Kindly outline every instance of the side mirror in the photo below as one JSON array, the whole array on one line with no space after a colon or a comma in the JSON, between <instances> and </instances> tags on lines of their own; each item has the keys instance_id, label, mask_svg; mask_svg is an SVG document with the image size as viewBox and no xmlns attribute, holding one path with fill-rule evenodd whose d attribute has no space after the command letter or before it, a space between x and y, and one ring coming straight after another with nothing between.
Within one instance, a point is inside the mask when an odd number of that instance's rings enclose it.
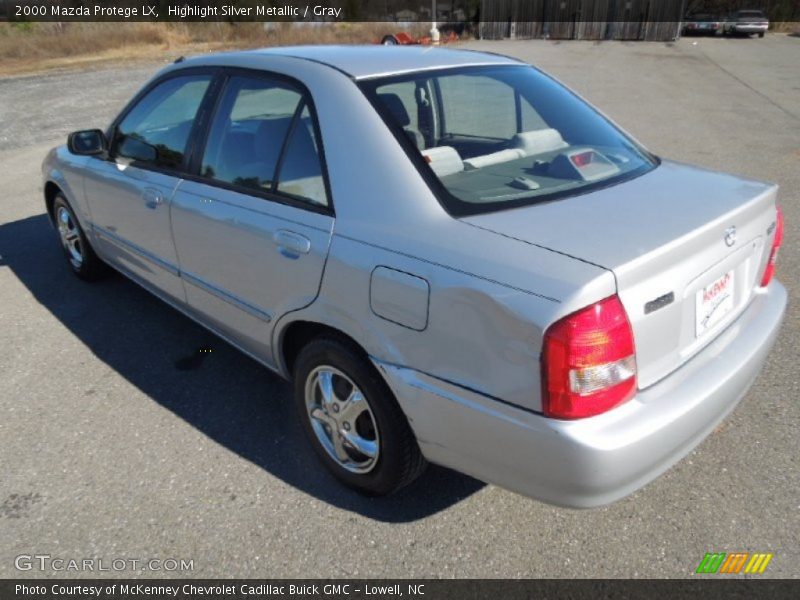
<instances>
[{"instance_id":1,"label":"side mirror","mask_svg":"<svg viewBox=\"0 0 800 600\"><path fill-rule=\"evenodd\" d=\"M108 144L104 132L98 129L87 130L79 131L69 134L67 144L68 150L72 153L78 155L92 156L105 154L108 148Z\"/></svg>"}]
</instances>

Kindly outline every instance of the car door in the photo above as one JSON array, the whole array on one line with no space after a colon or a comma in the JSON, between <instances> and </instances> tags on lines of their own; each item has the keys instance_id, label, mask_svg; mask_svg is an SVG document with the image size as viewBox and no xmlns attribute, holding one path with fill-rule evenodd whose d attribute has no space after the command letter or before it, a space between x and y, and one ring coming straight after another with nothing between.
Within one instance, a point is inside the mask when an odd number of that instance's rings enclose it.
<instances>
[{"instance_id":1,"label":"car door","mask_svg":"<svg viewBox=\"0 0 800 600\"><path fill-rule=\"evenodd\" d=\"M169 209L171 200L185 166L188 146L194 124L212 81L213 73L203 72L168 77L148 88L126 109L112 128L108 159L91 159L85 180L85 190L91 214L93 234L101 254L119 268L145 284L174 299L184 301L183 285L180 280L178 259L172 238Z\"/></svg>"},{"instance_id":2,"label":"car door","mask_svg":"<svg viewBox=\"0 0 800 600\"><path fill-rule=\"evenodd\" d=\"M268 364L274 364L270 343L273 325L281 315L310 304L318 293L334 223L324 165L324 157L311 99L301 86L285 79L233 70L226 78L205 136L201 136L191 175L181 183L174 196L171 208L173 233L188 305L219 333Z\"/></svg>"}]
</instances>

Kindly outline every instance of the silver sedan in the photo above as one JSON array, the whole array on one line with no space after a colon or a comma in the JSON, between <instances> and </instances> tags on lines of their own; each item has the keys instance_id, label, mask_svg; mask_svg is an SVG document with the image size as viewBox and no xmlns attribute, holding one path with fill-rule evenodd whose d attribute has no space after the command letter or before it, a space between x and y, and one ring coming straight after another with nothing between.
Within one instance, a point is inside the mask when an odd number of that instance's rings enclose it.
<instances>
[{"instance_id":1,"label":"silver sedan","mask_svg":"<svg viewBox=\"0 0 800 600\"><path fill-rule=\"evenodd\" d=\"M585 507L607 504L636 490L683 457L735 408L763 365L784 315L787 292L773 276L783 228L774 185L662 160L569 90L532 66L497 55L441 49L373 47L282 47L181 60L158 73L105 130L80 130L48 155L43 166L45 203L72 271L92 281L113 267L283 377L293 380L298 415L319 458L343 483L369 494L387 494L414 480L429 460L554 504Z\"/></svg>"}]
</instances>

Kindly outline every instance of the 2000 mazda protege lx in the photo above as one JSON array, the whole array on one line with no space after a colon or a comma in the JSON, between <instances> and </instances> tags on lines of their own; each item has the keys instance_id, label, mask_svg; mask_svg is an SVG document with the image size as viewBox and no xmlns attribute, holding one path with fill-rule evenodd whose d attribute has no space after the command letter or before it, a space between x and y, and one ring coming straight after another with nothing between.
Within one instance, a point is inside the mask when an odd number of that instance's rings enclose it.
<instances>
[{"instance_id":1,"label":"2000 mazda protege lx","mask_svg":"<svg viewBox=\"0 0 800 600\"><path fill-rule=\"evenodd\" d=\"M414 480L428 460L552 503L584 507L608 503L636 490L690 451L732 410L754 380L777 334L788 297L773 275L783 229L775 186L658 159L559 83L534 68L509 58L467 51L377 46L279 48L181 60L155 76L106 130L78 131L44 160L45 201L73 272L94 280L109 264L293 383L301 422L322 462L344 483L369 494L386 494Z\"/></svg>"}]
</instances>

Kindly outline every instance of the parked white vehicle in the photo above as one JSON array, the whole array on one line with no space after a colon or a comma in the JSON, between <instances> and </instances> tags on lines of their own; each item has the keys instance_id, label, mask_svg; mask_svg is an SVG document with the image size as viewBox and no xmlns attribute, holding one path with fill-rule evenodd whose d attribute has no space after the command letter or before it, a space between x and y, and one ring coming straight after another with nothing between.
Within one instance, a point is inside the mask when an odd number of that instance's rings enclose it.
<instances>
[{"instance_id":1,"label":"parked white vehicle","mask_svg":"<svg viewBox=\"0 0 800 600\"><path fill-rule=\"evenodd\" d=\"M759 10L740 10L730 14L723 24L723 33L726 35L740 34L749 35L757 34L759 37L763 38L769 27L769 22L763 11Z\"/></svg>"}]
</instances>

